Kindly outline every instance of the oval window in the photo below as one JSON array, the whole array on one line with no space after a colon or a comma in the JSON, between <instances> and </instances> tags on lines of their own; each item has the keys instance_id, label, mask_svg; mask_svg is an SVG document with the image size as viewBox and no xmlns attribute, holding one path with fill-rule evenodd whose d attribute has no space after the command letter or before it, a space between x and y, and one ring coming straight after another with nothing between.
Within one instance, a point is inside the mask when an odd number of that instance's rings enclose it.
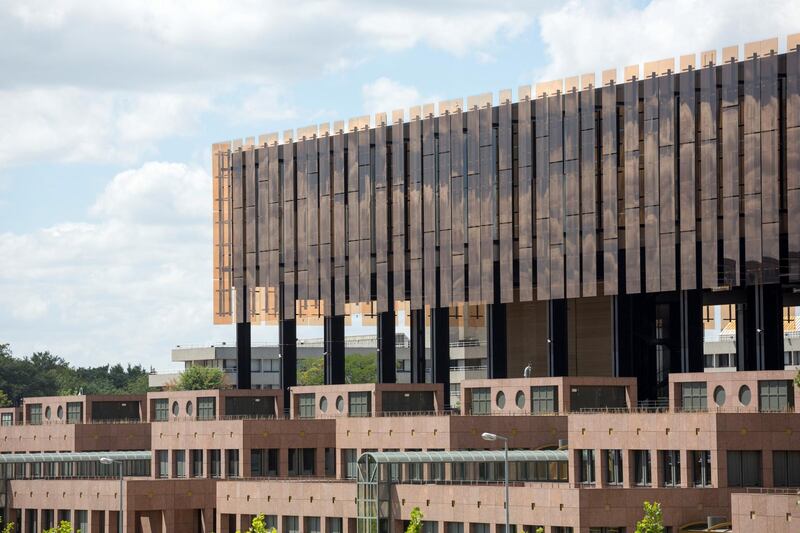
<instances>
[{"instance_id":1,"label":"oval window","mask_svg":"<svg viewBox=\"0 0 800 533\"><path fill-rule=\"evenodd\" d=\"M172 414L177 417L179 413L179 405L177 401L174 401L172 405Z\"/></svg>"},{"instance_id":2,"label":"oval window","mask_svg":"<svg viewBox=\"0 0 800 533\"><path fill-rule=\"evenodd\" d=\"M496 405L499 409L503 409L505 405L505 394L501 391L499 391L496 396Z\"/></svg>"},{"instance_id":3,"label":"oval window","mask_svg":"<svg viewBox=\"0 0 800 533\"><path fill-rule=\"evenodd\" d=\"M726 394L725 389L721 386L717 386L714 391L714 401L717 406L723 406L725 402L726 398Z\"/></svg>"},{"instance_id":4,"label":"oval window","mask_svg":"<svg viewBox=\"0 0 800 533\"><path fill-rule=\"evenodd\" d=\"M57 415L58 419L63 419L63 407L61 406L60 405L57 409Z\"/></svg>"},{"instance_id":5,"label":"oval window","mask_svg":"<svg viewBox=\"0 0 800 533\"><path fill-rule=\"evenodd\" d=\"M336 408L339 413L342 413L344 408L344 401L342 396L338 396L336 400Z\"/></svg>"},{"instance_id":6,"label":"oval window","mask_svg":"<svg viewBox=\"0 0 800 533\"><path fill-rule=\"evenodd\" d=\"M751 398L751 393L750 388L746 385L742 385L739 390L739 395L738 393L740 403L745 406L749 405Z\"/></svg>"},{"instance_id":7,"label":"oval window","mask_svg":"<svg viewBox=\"0 0 800 533\"><path fill-rule=\"evenodd\" d=\"M50 420L51 416L51 407L47 406L45 410L45 418L48 420Z\"/></svg>"},{"instance_id":8,"label":"oval window","mask_svg":"<svg viewBox=\"0 0 800 533\"><path fill-rule=\"evenodd\" d=\"M186 406L186 412L188 416L192 416L193 412L193 406L191 401L187 401Z\"/></svg>"},{"instance_id":9,"label":"oval window","mask_svg":"<svg viewBox=\"0 0 800 533\"><path fill-rule=\"evenodd\" d=\"M525 396L523 392L519 390L516 394L516 404L519 409L523 409L525 406Z\"/></svg>"},{"instance_id":10,"label":"oval window","mask_svg":"<svg viewBox=\"0 0 800 533\"><path fill-rule=\"evenodd\" d=\"M324 414L327 410L328 406L328 402L326 396L322 396L320 400L319 407L320 411Z\"/></svg>"}]
</instances>

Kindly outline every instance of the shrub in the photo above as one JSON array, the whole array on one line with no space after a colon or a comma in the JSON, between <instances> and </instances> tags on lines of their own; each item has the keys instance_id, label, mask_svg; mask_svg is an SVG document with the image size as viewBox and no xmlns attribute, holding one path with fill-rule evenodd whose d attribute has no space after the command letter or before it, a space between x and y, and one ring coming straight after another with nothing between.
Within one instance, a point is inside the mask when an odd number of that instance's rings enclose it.
<instances>
[{"instance_id":1,"label":"shrub","mask_svg":"<svg viewBox=\"0 0 800 533\"><path fill-rule=\"evenodd\" d=\"M423 515L419 507L414 507L411 512L410 521L405 533L421 533L422 529L422 521Z\"/></svg>"},{"instance_id":2,"label":"shrub","mask_svg":"<svg viewBox=\"0 0 800 533\"><path fill-rule=\"evenodd\" d=\"M218 368L197 366L192 366L183 371L179 376L175 385L175 390L210 390L223 388L224 381L224 374L222 370Z\"/></svg>"},{"instance_id":3,"label":"shrub","mask_svg":"<svg viewBox=\"0 0 800 533\"><path fill-rule=\"evenodd\" d=\"M644 517L636 525L635 533L663 533L664 531L662 511L660 503L656 502L651 503L647 501L643 502Z\"/></svg>"}]
</instances>

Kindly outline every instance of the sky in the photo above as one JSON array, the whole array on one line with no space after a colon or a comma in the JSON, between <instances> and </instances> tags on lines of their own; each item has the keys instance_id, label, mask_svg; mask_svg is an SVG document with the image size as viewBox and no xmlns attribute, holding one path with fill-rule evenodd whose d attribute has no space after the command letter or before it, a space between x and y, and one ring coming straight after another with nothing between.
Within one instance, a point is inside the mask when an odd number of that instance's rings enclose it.
<instances>
[{"instance_id":1,"label":"sky","mask_svg":"<svg viewBox=\"0 0 800 533\"><path fill-rule=\"evenodd\" d=\"M213 143L489 92L509 89L554 79L603 70L778 36L784 49L786 35L800 32L800 3L788 1L615 0L579 2L496 0L315 1L195 0L164 1L0 0L0 343L8 343L19 357L47 349L75 364L138 363L158 369L170 368L170 349L176 345L235 341L234 327L212 325L212 262L210 148ZM254 341L274 339L274 327L254 327Z\"/></svg>"}]
</instances>

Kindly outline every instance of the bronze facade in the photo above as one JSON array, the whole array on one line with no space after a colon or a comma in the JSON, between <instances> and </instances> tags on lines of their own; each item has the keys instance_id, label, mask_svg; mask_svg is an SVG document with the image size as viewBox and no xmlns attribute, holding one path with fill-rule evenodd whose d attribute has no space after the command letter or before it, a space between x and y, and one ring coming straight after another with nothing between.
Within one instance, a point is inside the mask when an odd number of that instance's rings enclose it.
<instances>
[{"instance_id":1,"label":"bronze facade","mask_svg":"<svg viewBox=\"0 0 800 533\"><path fill-rule=\"evenodd\" d=\"M312 311L326 316L346 314L349 305L373 302L378 313L393 310L397 302L409 301L411 309L656 292L800 281L800 226L795 219L800 203L800 51L792 37L788 53L777 54L777 39L748 45L740 62L737 48L725 49L719 62L714 52L701 54L698 69L693 56L652 63L625 69L624 82L617 83L615 71L607 71L597 86L593 75L520 88L518 103L505 90L494 107L491 94L440 103L438 117L432 105L412 108L407 123L402 112L377 115L374 128L368 116L342 123L287 132L281 144L275 134L252 141L215 144L213 148L214 210L214 305L216 322L258 322Z\"/></svg>"}]
</instances>

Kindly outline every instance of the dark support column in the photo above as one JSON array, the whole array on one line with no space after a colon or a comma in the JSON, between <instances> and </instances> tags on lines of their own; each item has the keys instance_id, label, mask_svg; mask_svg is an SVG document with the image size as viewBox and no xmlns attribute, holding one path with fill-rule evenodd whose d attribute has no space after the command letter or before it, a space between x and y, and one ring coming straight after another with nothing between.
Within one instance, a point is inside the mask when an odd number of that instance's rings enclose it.
<instances>
[{"instance_id":1,"label":"dark support column","mask_svg":"<svg viewBox=\"0 0 800 533\"><path fill-rule=\"evenodd\" d=\"M344 316L331 316L324 319L324 381L326 385L335 384L343 384L345 381L345 335Z\"/></svg>"},{"instance_id":2,"label":"dark support column","mask_svg":"<svg viewBox=\"0 0 800 533\"><path fill-rule=\"evenodd\" d=\"M290 409L290 387L297 385L297 354L296 321L293 319L279 319L279 343L281 359L281 388L284 393L284 410Z\"/></svg>"},{"instance_id":3,"label":"dark support column","mask_svg":"<svg viewBox=\"0 0 800 533\"><path fill-rule=\"evenodd\" d=\"M449 364L450 360L449 353L450 342L449 337L449 308L432 308L431 317L431 333L432 355L431 359L432 363L432 383L443 384L444 398L445 407L449 407L450 389L450 369Z\"/></svg>"},{"instance_id":4,"label":"dark support column","mask_svg":"<svg viewBox=\"0 0 800 533\"><path fill-rule=\"evenodd\" d=\"M237 389L251 389L251 324L248 322L236 323L237 368Z\"/></svg>"},{"instance_id":5,"label":"dark support column","mask_svg":"<svg viewBox=\"0 0 800 533\"><path fill-rule=\"evenodd\" d=\"M783 309L781 288L779 284L747 286L746 293L746 304L737 308L737 345L741 343L744 348L743 358L740 353L740 364L743 370L777 370L783 368L783 334L782 317ZM739 319L739 315L744 315L744 320Z\"/></svg>"},{"instance_id":6,"label":"dark support column","mask_svg":"<svg viewBox=\"0 0 800 533\"><path fill-rule=\"evenodd\" d=\"M410 318L411 348L410 360L411 366L411 383L425 383L425 376L426 368L425 353L426 349L425 344L425 314L424 310L411 310Z\"/></svg>"},{"instance_id":7,"label":"dark support column","mask_svg":"<svg viewBox=\"0 0 800 533\"><path fill-rule=\"evenodd\" d=\"M763 330L764 370L783 370L784 341L783 336L783 298L782 289L779 284L763 285L763 309L762 313L763 323Z\"/></svg>"},{"instance_id":8,"label":"dark support column","mask_svg":"<svg viewBox=\"0 0 800 533\"><path fill-rule=\"evenodd\" d=\"M377 378L379 383L396 383L396 345L395 312L393 311L383 312L378 314L377 334L378 334L378 345L377 362L378 374Z\"/></svg>"},{"instance_id":9,"label":"dark support column","mask_svg":"<svg viewBox=\"0 0 800 533\"><path fill-rule=\"evenodd\" d=\"M507 378L507 331L506 308L505 304L498 303L486 305L487 349L487 377L490 379L498 379Z\"/></svg>"},{"instance_id":10,"label":"dark support column","mask_svg":"<svg viewBox=\"0 0 800 533\"><path fill-rule=\"evenodd\" d=\"M680 356L678 361L673 362L671 371L680 372L702 372L704 368L703 340L704 334L702 322L702 292L698 290L680 291L679 323L680 327Z\"/></svg>"},{"instance_id":11,"label":"dark support column","mask_svg":"<svg viewBox=\"0 0 800 533\"><path fill-rule=\"evenodd\" d=\"M654 400L658 399L657 380L657 370L655 318L656 302L652 295L644 294L614 296L614 347L615 353L614 366L615 376L637 378L639 400Z\"/></svg>"},{"instance_id":12,"label":"dark support column","mask_svg":"<svg viewBox=\"0 0 800 533\"><path fill-rule=\"evenodd\" d=\"M547 338L549 367L548 371L550 376L568 376L568 324L567 303L566 299L548 300L548 340Z\"/></svg>"}]
</instances>

